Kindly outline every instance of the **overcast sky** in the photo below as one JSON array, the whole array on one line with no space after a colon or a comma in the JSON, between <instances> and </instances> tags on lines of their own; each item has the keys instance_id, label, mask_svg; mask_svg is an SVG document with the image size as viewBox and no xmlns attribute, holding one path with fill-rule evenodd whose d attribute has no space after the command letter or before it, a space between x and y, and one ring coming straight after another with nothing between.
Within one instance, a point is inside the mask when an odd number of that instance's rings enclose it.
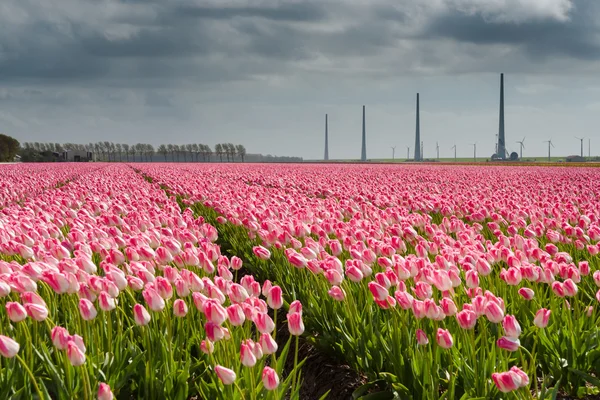
<instances>
[{"instance_id":1,"label":"overcast sky","mask_svg":"<svg viewBox=\"0 0 600 400\"><path fill-rule=\"evenodd\" d=\"M0 5L0 130L22 141L86 142L102 140L133 143L243 143L249 153L301 156L308 160L323 157L325 112L329 114L330 158L356 158L360 157L362 104L366 105L368 158L392 157L390 146L397 146L396 155L406 156L406 146L414 147L414 106L416 92L421 92L421 131L426 157L434 157L436 140L442 157L454 156L451 148L456 142L459 158L473 155L471 143L477 142L478 156L491 156L498 127L499 72L505 72L506 123L507 149L518 150L516 141L526 137L524 155L547 155L545 140L553 139L555 155L579 154L579 142L574 136L591 138L592 156L600 153L600 0L135 0L1 0Z\"/></svg>"}]
</instances>

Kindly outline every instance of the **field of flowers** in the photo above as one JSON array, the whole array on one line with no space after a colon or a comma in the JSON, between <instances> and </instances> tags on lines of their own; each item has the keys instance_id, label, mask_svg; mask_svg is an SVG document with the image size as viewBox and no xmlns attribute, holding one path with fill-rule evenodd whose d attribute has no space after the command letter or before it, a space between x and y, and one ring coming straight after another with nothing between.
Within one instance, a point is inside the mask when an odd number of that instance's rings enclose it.
<instances>
[{"instance_id":1,"label":"field of flowers","mask_svg":"<svg viewBox=\"0 0 600 400\"><path fill-rule=\"evenodd\" d=\"M353 399L553 399L561 396L592 398L600 389L600 182L597 168L346 165L93 164L72 166L0 166L0 297L6 312L0 313L0 398L299 399L303 382L303 361L297 352L300 339L349 366L369 381L354 392Z\"/></svg>"}]
</instances>

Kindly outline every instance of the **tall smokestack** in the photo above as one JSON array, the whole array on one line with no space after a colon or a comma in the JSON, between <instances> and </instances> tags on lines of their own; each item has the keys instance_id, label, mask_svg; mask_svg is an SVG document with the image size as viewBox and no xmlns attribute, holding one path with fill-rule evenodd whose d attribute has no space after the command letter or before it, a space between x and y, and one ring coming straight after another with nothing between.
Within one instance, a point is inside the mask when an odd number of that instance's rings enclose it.
<instances>
[{"instance_id":1,"label":"tall smokestack","mask_svg":"<svg viewBox=\"0 0 600 400\"><path fill-rule=\"evenodd\" d=\"M363 109L362 130L362 144L361 161L365 162L367 158L366 153L366 132L365 111L365 107L363 104Z\"/></svg>"},{"instance_id":2,"label":"tall smokestack","mask_svg":"<svg viewBox=\"0 0 600 400\"><path fill-rule=\"evenodd\" d=\"M416 98L416 132L415 143L414 160L416 161L420 161L421 159L421 150L420 129L419 104L419 93L417 93Z\"/></svg>"},{"instance_id":3,"label":"tall smokestack","mask_svg":"<svg viewBox=\"0 0 600 400\"><path fill-rule=\"evenodd\" d=\"M326 113L325 124L325 143L324 160L327 161L329 160L328 149L328 116Z\"/></svg>"},{"instance_id":4,"label":"tall smokestack","mask_svg":"<svg viewBox=\"0 0 600 400\"><path fill-rule=\"evenodd\" d=\"M497 151L497 155L501 160L506 158L505 138L504 115L504 78L503 73L501 73L500 82L500 99L499 122L499 130Z\"/></svg>"}]
</instances>

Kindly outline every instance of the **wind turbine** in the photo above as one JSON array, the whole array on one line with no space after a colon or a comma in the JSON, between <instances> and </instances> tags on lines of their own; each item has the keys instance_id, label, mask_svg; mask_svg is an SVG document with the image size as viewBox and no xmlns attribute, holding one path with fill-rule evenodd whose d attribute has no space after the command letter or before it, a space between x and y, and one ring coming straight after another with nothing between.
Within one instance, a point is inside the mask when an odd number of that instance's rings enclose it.
<instances>
[{"instance_id":1,"label":"wind turbine","mask_svg":"<svg viewBox=\"0 0 600 400\"><path fill-rule=\"evenodd\" d=\"M395 156L395 150L396 146L390 146L393 152L393 156L392 159L394 162Z\"/></svg>"},{"instance_id":2,"label":"wind turbine","mask_svg":"<svg viewBox=\"0 0 600 400\"><path fill-rule=\"evenodd\" d=\"M548 160L550 163L551 157L551 146L554 147L554 146L551 139L547 141L544 141L548 143Z\"/></svg>"},{"instance_id":3,"label":"wind turbine","mask_svg":"<svg viewBox=\"0 0 600 400\"><path fill-rule=\"evenodd\" d=\"M471 144L474 148L474 162L476 162L476 148L477 142L476 142L472 144Z\"/></svg>"},{"instance_id":4,"label":"wind turbine","mask_svg":"<svg viewBox=\"0 0 600 400\"><path fill-rule=\"evenodd\" d=\"M516 142L520 144L520 159L522 159L522 151L524 147L524 143L525 137L520 141L518 141Z\"/></svg>"},{"instance_id":5,"label":"wind turbine","mask_svg":"<svg viewBox=\"0 0 600 400\"><path fill-rule=\"evenodd\" d=\"M579 140L580 140L581 150L580 149L581 153L581 157L583 158L583 141L585 138L574 137Z\"/></svg>"},{"instance_id":6,"label":"wind turbine","mask_svg":"<svg viewBox=\"0 0 600 400\"><path fill-rule=\"evenodd\" d=\"M407 160L411 159L410 158L410 146L407 146Z\"/></svg>"},{"instance_id":7,"label":"wind turbine","mask_svg":"<svg viewBox=\"0 0 600 400\"><path fill-rule=\"evenodd\" d=\"M457 160L456 147L456 143L451 149L454 149L454 157L456 163Z\"/></svg>"},{"instance_id":8,"label":"wind turbine","mask_svg":"<svg viewBox=\"0 0 600 400\"><path fill-rule=\"evenodd\" d=\"M437 141L436 143L437 159L439 162L439 144Z\"/></svg>"}]
</instances>

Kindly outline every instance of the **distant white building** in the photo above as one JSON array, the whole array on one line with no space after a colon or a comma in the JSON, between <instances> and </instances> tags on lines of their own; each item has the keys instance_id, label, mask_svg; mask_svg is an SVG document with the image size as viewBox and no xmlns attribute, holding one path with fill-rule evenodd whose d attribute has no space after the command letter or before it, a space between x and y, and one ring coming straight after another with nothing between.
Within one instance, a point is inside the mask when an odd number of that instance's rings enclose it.
<instances>
[{"instance_id":1,"label":"distant white building","mask_svg":"<svg viewBox=\"0 0 600 400\"><path fill-rule=\"evenodd\" d=\"M62 152L62 157L64 161L71 162L88 162L94 160L93 153L88 151L82 150L70 150Z\"/></svg>"}]
</instances>

